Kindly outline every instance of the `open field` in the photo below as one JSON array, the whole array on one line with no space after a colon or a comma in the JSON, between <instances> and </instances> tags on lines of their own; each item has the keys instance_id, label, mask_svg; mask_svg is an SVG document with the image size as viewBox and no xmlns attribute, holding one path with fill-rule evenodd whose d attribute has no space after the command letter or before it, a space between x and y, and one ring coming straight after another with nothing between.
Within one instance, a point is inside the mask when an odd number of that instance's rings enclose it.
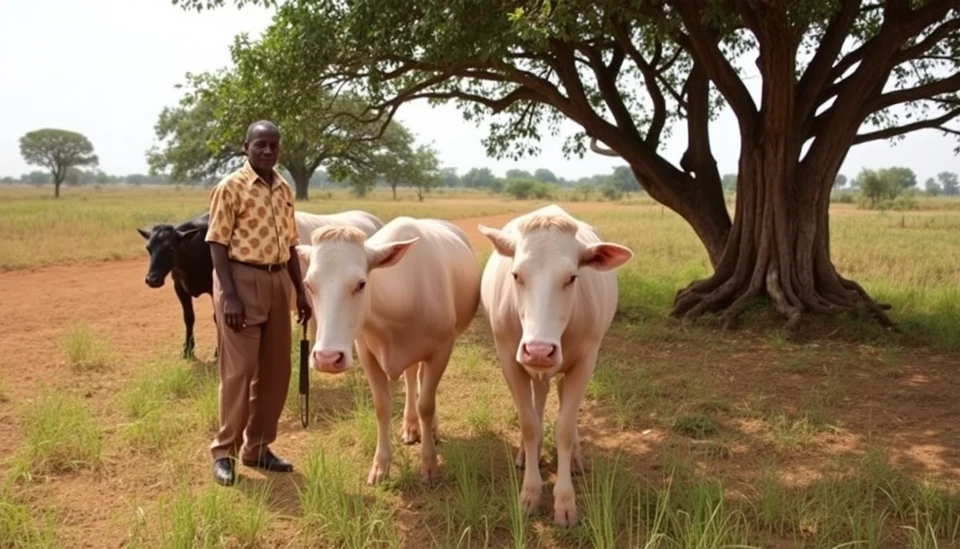
<instances>
[{"instance_id":1,"label":"open field","mask_svg":"<svg viewBox=\"0 0 960 549\"><path fill-rule=\"evenodd\" d=\"M243 467L238 488L222 489L210 481L207 445L216 425L216 371L210 301L197 299L197 361L177 361L182 335L179 306L170 285L152 291L142 283L148 261L135 227L186 218L205 208L206 192L194 189L67 189L59 202L45 197L46 189L0 189L0 284L7 299L0 325L0 547L645 547L839 547L960 547L960 213L946 200L916 212L866 212L845 204L832 206L831 247L839 271L894 307L891 314L905 329L896 339L857 318L815 326L797 340L785 338L765 310L752 311L741 330L725 334L705 325L681 325L665 317L676 289L709 272L704 252L685 222L644 198L620 202L559 202L599 228L605 238L631 247L637 255L622 270L619 316L609 334L580 416L583 451L591 470L577 480L581 526L563 531L552 526L556 392L548 397L544 450L544 492L539 513L525 520L515 508L520 473L511 467L520 436L513 404L493 354L490 332L481 316L459 343L438 392L442 481L431 487L419 484L418 447L399 443L402 387L395 383L393 467L388 485L375 489L363 486L377 432L369 390L359 370L337 378L311 375L312 425L302 430L297 415L296 375L274 449L298 467L293 475L264 475ZM461 193L395 202L381 192L362 202L338 193L297 206L315 212L360 208L387 219L399 214L450 218L470 233L480 263L491 247L476 231L477 222L499 227L511 216L543 204Z\"/></svg>"}]
</instances>

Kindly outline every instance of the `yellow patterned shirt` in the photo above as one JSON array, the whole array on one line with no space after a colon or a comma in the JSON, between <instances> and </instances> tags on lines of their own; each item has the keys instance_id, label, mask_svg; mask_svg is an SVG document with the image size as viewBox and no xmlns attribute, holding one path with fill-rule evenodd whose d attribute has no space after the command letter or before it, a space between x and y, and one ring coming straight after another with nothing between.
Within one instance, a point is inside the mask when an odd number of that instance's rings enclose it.
<instances>
[{"instance_id":1,"label":"yellow patterned shirt","mask_svg":"<svg viewBox=\"0 0 960 549\"><path fill-rule=\"evenodd\" d=\"M232 260L256 264L286 263L290 259L289 247L299 243L294 218L293 196L290 187L275 169L272 187L259 177L247 160L241 168L223 178L210 192L210 219L205 241L219 243L228 247L228 257Z\"/></svg>"}]
</instances>

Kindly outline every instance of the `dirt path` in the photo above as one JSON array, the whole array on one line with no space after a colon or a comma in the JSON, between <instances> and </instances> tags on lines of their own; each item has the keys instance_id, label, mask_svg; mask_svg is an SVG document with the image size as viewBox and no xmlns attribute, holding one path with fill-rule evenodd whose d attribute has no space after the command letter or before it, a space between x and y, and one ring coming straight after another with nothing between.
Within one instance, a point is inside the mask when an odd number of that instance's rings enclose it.
<instances>
[{"instance_id":1,"label":"dirt path","mask_svg":"<svg viewBox=\"0 0 960 549\"><path fill-rule=\"evenodd\" d=\"M176 355L179 350L183 336L180 306L168 278L161 289L150 289L143 281L149 263L145 253L143 257L129 260L73 263L30 269L0 272L0 285L5 297L4 315L0 317L0 384L8 402L0 404L0 448L11 448L15 437L14 405L34 396L39 388L61 386L69 377L58 374L68 367L63 348L63 338L74 322L85 324L96 335L107 338L112 352L119 358L118 366L98 375L93 392L108 392L125 379L143 358L162 352ZM206 295L193 301L196 315L195 332L198 356L210 356L215 339L211 302ZM468 236L475 250L479 252L489 248L489 243L477 230L478 222L499 228L516 214L506 214L453 220Z\"/></svg>"}]
</instances>

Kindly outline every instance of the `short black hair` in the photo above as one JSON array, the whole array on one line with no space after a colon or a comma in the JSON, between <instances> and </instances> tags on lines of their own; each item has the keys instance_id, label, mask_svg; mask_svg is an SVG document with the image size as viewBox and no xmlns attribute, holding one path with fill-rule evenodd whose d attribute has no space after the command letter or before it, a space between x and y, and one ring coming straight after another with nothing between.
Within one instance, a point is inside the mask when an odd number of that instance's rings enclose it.
<instances>
[{"instance_id":1,"label":"short black hair","mask_svg":"<svg viewBox=\"0 0 960 549\"><path fill-rule=\"evenodd\" d=\"M250 124L247 129L245 139L246 141L250 141L254 132L260 129L270 132L275 132L279 137L280 131L276 124L269 120L259 120Z\"/></svg>"}]
</instances>

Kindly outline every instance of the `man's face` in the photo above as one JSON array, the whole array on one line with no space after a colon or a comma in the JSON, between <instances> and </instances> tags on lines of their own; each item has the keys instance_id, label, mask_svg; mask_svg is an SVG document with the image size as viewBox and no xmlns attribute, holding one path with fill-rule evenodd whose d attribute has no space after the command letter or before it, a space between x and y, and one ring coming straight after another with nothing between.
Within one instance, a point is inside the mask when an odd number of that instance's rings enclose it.
<instances>
[{"instance_id":1,"label":"man's face","mask_svg":"<svg viewBox=\"0 0 960 549\"><path fill-rule=\"evenodd\" d=\"M278 132L265 128L260 127L255 128L248 140L244 142L244 149L252 167L259 169L270 170L276 165L280 152L280 136Z\"/></svg>"}]
</instances>

